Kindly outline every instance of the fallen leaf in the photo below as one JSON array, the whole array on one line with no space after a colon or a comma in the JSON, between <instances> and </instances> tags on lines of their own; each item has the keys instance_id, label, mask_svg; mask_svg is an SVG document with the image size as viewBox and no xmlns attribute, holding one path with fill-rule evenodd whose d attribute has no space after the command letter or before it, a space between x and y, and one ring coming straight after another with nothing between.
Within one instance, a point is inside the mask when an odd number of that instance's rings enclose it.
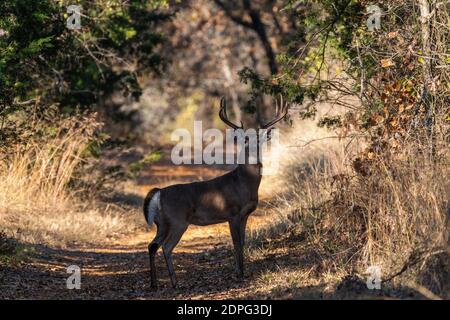
<instances>
[{"instance_id":1,"label":"fallen leaf","mask_svg":"<svg viewBox=\"0 0 450 320\"><path fill-rule=\"evenodd\" d=\"M390 67L395 65L395 63L390 59L383 59L380 61L383 68L385 68Z\"/></svg>"},{"instance_id":2,"label":"fallen leaf","mask_svg":"<svg viewBox=\"0 0 450 320\"><path fill-rule=\"evenodd\" d=\"M396 32L389 32L388 34L388 38L393 38L397 37L398 33Z\"/></svg>"}]
</instances>

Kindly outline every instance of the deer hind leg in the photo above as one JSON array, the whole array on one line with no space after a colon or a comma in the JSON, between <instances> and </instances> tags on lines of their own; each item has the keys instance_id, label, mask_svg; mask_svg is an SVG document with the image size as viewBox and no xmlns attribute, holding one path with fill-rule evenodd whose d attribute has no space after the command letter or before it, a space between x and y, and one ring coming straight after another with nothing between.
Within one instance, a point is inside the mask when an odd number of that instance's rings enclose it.
<instances>
[{"instance_id":1,"label":"deer hind leg","mask_svg":"<svg viewBox=\"0 0 450 320\"><path fill-rule=\"evenodd\" d=\"M166 262L171 282L173 288L176 288L177 282L176 276L173 265L172 256L172 252L175 247L178 243L185 231L186 231L187 227L183 226L184 227L179 227L175 229L171 229L167 236L164 240L162 246L163 252Z\"/></svg>"},{"instance_id":2,"label":"deer hind leg","mask_svg":"<svg viewBox=\"0 0 450 320\"><path fill-rule=\"evenodd\" d=\"M155 237L148 247L149 256L150 268L151 284L151 288L157 289L157 284L156 267L155 260L156 254L161 244L162 240L164 237L163 232L163 228L158 227L156 236Z\"/></svg>"},{"instance_id":3,"label":"deer hind leg","mask_svg":"<svg viewBox=\"0 0 450 320\"><path fill-rule=\"evenodd\" d=\"M229 222L231 235L233 243L236 263L236 268L237 274L239 278L243 278L244 274L244 268L243 261L244 263L243 252L243 239L241 235L241 221L240 217L235 217Z\"/></svg>"}]
</instances>

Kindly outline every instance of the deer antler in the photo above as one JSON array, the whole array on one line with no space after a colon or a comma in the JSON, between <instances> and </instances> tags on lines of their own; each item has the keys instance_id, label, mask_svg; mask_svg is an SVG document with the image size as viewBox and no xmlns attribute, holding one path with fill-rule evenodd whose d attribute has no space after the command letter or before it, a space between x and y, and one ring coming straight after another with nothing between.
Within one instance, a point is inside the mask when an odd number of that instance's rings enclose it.
<instances>
[{"instance_id":1,"label":"deer antler","mask_svg":"<svg viewBox=\"0 0 450 320\"><path fill-rule=\"evenodd\" d=\"M226 101L225 97L222 97L220 103L220 107L219 116L221 120L229 126L236 130L239 129L243 129L243 125L242 121L240 121L241 125L239 126L231 122L228 118L226 108Z\"/></svg>"},{"instance_id":2,"label":"deer antler","mask_svg":"<svg viewBox=\"0 0 450 320\"><path fill-rule=\"evenodd\" d=\"M269 129L278 122L282 120L287 114L290 106L290 104L284 101L283 98L282 94L280 94L280 101L276 100L275 110L276 108L275 118L267 123L261 126L262 129Z\"/></svg>"}]
</instances>

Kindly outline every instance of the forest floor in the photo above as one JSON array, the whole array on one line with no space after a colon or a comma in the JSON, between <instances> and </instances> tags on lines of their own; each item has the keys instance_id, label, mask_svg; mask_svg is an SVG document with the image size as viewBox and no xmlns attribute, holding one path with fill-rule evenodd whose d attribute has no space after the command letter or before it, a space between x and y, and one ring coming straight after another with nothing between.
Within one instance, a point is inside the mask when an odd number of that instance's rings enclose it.
<instances>
[{"instance_id":1,"label":"forest floor","mask_svg":"<svg viewBox=\"0 0 450 320\"><path fill-rule=\"evenodd\" d=\"M256 249L251 255L247 250L245 280L235 278L234 261L228 224L219 224L204 227L190 226L174 251L174 262L179 284L175 290L171 287L164 259L160 250L157 257L158 281L159 287L157 291L150 289L149 265L147 247L155 233L155 226L150 230L143 227L133 234L125 234L107 242L77 243L60 247L44 245L27 245L26 257L16 262L0 263L0 299L263 299L304 298L308 299L347 298L382 298L384 293L366 289L365 283L356 278L339 278L316 280L320 268L314 253L302 245L302 236L295 234L281 234L273 239L267 249ZM155 186L163 186L174 183L208 179L224 173L229 169L206 166L174 166L164 161L153 165L127 188L134 189L134 196L123 195L119 198L131 205L130 214L142 215L142 200L148 190ZM259 207L250 217L247 232L252 233L273 219L266 209L267 195L262 195ZM81 289L67 289L67 268L72 264L81 268ZM405 291L399 295L405 297Z\"/></svg>"},{"instance_id":2,"label":"forest floor","mask_svg":"<svg viewBox=\"0 0 450 320\"><path fill-rule=\"evenodd\" d=\"M228 245L227 225L218 225L200 228L191 226L175 249L174 262L180 286L176 289L171 288L164 260L160 252L157 258L157 264L159 280L159 288L156 292L150 289L147 246L152 237L154 231L121 238L110 244L72 245L68 248L61 249L44 246L36 246L35 251L29 259L19 267L11 266L3 271L2 288L0 298L31 299L161 299L184 298L191 299L212 298L216 299L233 298L243 298L251 294L251 276L241 282L233 278L232 255L231 249ZM67 290L66 279L70 276L66 272L68 265L78 265L81 269L81 290Z\"/></svg>"}]
</instances>

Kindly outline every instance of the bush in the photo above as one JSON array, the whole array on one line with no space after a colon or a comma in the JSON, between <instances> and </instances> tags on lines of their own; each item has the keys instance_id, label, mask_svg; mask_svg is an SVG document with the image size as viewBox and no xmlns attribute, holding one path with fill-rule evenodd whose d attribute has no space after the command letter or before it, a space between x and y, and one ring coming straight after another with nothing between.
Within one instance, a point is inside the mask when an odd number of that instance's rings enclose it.
<instances>
[{"instance_id":1,"label":"bush","mask_svg":"<svg viewBox=\"0 0 450 320\"><path fill-rule=\"evenodd\" d=\"M293 161L285 169L285 192L275 202L273 209L281 219L259 234L256 244L277 236L281 232L302 235L308 245L320 258L324 274L343 272L364 275L368 267L377 265L382 268L382 279L397 281L397 277L403 275L403 280L408 279L427 287L439 296L447 296L448 281L442 277L430 276L442 273L442 264L449 262L447 249L448 233L448 223L447 212L450 206L450 169L447 164L450 159L449 155L441 162L432 162L424 155L416 152L415 146L405 146L402 160L387 161L385 157L376 158L369 166L370 172L363 175L352 166L351 156L336 152L326 152L323 157L309 162ZM439 263L434 263L436 254L440 256ZM448 269L450 265L446 265L443 269Z\"/></svg>"}]
</instances>

